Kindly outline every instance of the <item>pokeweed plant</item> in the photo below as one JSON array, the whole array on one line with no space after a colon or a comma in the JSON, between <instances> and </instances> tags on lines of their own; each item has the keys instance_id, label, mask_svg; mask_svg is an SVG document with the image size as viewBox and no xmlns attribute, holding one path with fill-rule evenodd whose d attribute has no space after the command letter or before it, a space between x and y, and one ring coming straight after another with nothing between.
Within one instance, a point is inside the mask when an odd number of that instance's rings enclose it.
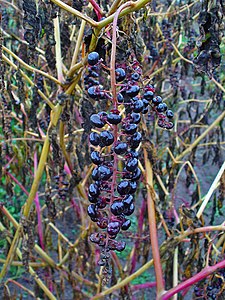
<instances>
[{"instance_id":1,"label":"pokeweed plant","mask_svg":"<svg viewBox=\"0 0 225 300\"><path fill-rule=\"evenodd\" d=\"M178 292L183 299L187 293L193 292L193 299L223 299L224 289L224 253L223 238L224 224L214 225L215 213L223 214L224 185L224 132L222 123L225 115L222 102L224 74L218 72L224 50L223 36L224 8L222 1L166 1L162 3L156 0L120 1L27 1L2 1L1 16L0 58L1 64L0 78L2 123L1 160L2 184L8 199L1 204L1 218L0 229L7 241L4 251L0 276L3 286L4 297L10 297L12 284L27 291L31 297L42 297L42 293L50 299L101 299L110 294L116 299L129 299L151 293L156 286L156 299L169 299ZM205 197L201 197L201 183L198 176L200 147L204 147L201 167L210 160L218 166L218 172ZM10 266L24 267L35 281L35 290L25 283L21 284L9 278L4 280ZM155 281L133 285L132 281L153 265ZM216 189L210 220L204 212L212 194ZM120 259L116 252L125 250L127 242L132 250L126 260ZM190 195L184 195L181 189L177 195L180 178L184 172L185 180L183 187ZM138 216L136 232L131 231L131 214ZM17 214L21 211L19 221L8 209L15 205ZM14 189L15 183L26 196L26 202ZM9 26L9 21L13 18L15 26ZM193 75L197 79L191 82Z\"/></svg>"}]
</instances>

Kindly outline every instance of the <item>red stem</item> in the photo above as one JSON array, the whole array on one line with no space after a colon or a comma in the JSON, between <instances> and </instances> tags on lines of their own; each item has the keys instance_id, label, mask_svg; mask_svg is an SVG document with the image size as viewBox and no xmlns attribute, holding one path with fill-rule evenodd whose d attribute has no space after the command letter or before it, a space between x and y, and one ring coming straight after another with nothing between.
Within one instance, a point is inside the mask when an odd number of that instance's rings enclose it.
<instances>
[{"instance_id":1,"label":"red stem","mask_svg":"<svg viewBox=\"0 0 225 300\"><path fill-rule=\"evenodd\" d=\"M148 283L139 284L131 286L131 290L134 291L141 290L139 289L151 288L156 286L156 282L146 282Z\"/></svg>"},{"instance_id":2,"label":"red stem","mask_svg":"<svg viewBox=\"0 0 225 300\"><path fill-rule=\"evenodd\" d=\"M89 0L90 4L91 3L96 14L98 19L98 21L100 21L102 17L102 11L100 7L96 2L95 0Z\"/></svg>"},{"instance_id":3,"label":"red stem","mask_svg":"<svg viewBox=\"0 0 225 300\"><path fill-rule=\"evenodd\" d=\"M194 284L195 284L200 281L207 277L218 269L221 269L225 267L225 260L222 261L218 263L213 266L208 266L206 267L200 272L183 282L179 284L175 287L166 292L165 294L161 296L160 300L166 300L171 299L171 297L181 291Z\"/></svg>"},{"instance_id":4,"label":"red stem","mask_svg":"<svg viewBox=\"0 0 225 300\"><path fill-rule=\"evenodd\" d=\"M140 212L140 213L138 221L138 237L141 236L142 231L143 227L144 220L144 216L146 209L146 203L145 198L142 202L142 206ZM131 267L130 274L132 274L134 272L137 261L137 255L136 250L138 247L140 243L140 241L138 238L135 242L133 253L131 261Z\"/></svg>"}]
</instances>

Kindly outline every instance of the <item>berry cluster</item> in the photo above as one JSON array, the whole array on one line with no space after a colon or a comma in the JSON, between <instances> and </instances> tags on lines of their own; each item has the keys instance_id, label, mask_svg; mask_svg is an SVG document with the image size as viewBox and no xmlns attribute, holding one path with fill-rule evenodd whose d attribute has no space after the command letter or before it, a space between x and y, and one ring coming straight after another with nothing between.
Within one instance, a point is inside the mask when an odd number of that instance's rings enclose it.
<instances>
[{"instance_id":1,"label":"berry cluster","mask_svg":"<svg viewBox=\"0 0 225 300\"><path fill-rule=\"evenodd\" d=\"M152 85L148 85L143 88L141 85L141 80L142 70L138 62L134 59L130 67L116 67L115 74L117 84L116 99L99 84L99 71L104 66L97 52L91 52L88 56L88 73L85 77L84 83L90 98L98 102L102 99L110 99L114 106L109 112L103 111L90 115L90 124L94 129L89 136L89 141L92 146L91 151L91 160L96 166L92 172L92 178L95 182L90 184L88 192L88 198L91 203L88 207L87 211L92 221L96 222L98 227L106 231L91 234L90 240L100 246L104 249L104 254L98 264L105 265L108 258L107 253L111 250L123 251L125 247L125 241L116 241L115 239L120 231L129 229L131 222L127 217L131 215L134 211L134 195L137 189L138 181L141 176L141 171L138 166L138 154L137 149L142 141L142 135L138 130L138 125L141 120L141 114L146 114L150 108L157 114L159 126L169 129L173 127L173 123L170 121L173 117L173 112L167 109L167 105L163 102L161 96L154 96L155 90ZM120 107L125 109L124 115L120 111Z\"/></svg>"},{"instance_id":2,"label":"berry cluster","mask_svg":"<svg viewBox=\"0 0 225 300\"><path fill-rule=\"evenodd\" d=\"M31 1L23 0L23 7L24 13L23 22L23 26L25 31L24 34L24 39L29 43L29 47L33 52L35 48L37 43L40 27L40 20L38 16L37 17L37 12L36 5L35 1Z\"/></svg>"}]
</instances>

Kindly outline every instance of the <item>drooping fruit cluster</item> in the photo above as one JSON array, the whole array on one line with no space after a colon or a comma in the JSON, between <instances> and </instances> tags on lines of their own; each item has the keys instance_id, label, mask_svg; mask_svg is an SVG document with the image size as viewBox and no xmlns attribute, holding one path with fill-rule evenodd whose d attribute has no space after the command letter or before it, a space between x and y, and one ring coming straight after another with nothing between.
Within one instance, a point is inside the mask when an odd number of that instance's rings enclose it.
<instances>
[{"instance_id":1,"label":"drooping fruit cluster","mask_svg":"<svg viewBox=\"0 0 225 300\"><path fill-rule=\"evenodd\" d=\"M99 262L100 266L107 263L108 255L107 253L111 250L121 251L125 249L125 241L116 241L117 234L121 231L130 229L131 222L127 217L133 213L135 208L134 203L134 195L137 189L138 183L141 176L141 171L138 166L138 154L137 150L142 140L142 135L138 130L138 125L141 120L141 114L147 113L150 108L159 116L159 126L171 129L173 124L171 121L173 114L171 110L167 110L167 106L163 102L161 97L154 95L155 90L152 85L148 85L143 88L141 85L142 70L137 60L133 58L131 66L120 66L115 69L115 75L117 86L116 95L116 99L99 84L99 71L104 67L97 52L91 52L88 56L88 73L85 78L85 84L89 97L97 102L103 99L110 99L112 103L112 109L107 112L101 111L90 116L90 123L94 130L89 134L89 139L91 146L91 159L95 167L92 172L92 178L94 182L90 184L88 191L88 198L91 203L88 207L87 212L90 217L102 231L91 235L90 240L100 246L104 249L104 254Z\"/></svg>"}]
</instances>

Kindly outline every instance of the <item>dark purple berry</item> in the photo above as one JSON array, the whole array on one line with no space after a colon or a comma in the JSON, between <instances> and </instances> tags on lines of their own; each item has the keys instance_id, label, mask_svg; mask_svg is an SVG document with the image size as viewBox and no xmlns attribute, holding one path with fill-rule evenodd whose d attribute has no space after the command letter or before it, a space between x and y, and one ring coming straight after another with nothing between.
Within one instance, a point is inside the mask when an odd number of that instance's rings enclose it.
<instances>
[{"instance_id":1,"label":"dark purple berry","mask_svg":"<svg viewBox=\"0 0 225 300\"><path fill-rule=\"evenodd\" d=\"M131 203L130 207L124 210L124 215L129 216L132 214L133 214L133 213L135 209L135 207L133 203Z\"/></svg>"},{"instance_id":2,"label":"dark purple berry","mask_svg":"<svg viewBox=\"0 0 225 300\"><path fill-rule=\"evenodd\" d=\"M142 100L137 100L134 105L133 111L136 113L140 113L143 109L144 108L144 104Z\"/></svg>"},{"instance_id":3,"label":"dark purple berry","mask_svg":"<svg viewBox=\"0 0 225 300\"><path fill-rule=\"evenodd\" d=\"M98 167L97 167L93 169L92 174L92 179L96 181L100 179L98 171Z\"/></svg>"},{"instance_id":4,"label":"dark purple berry","mask_svg":"<svg viewBox=\"0 0 225 300\"><path fill-rule=\"evenodd\" d=\"M171 122L170 122L166 124L165 126L166 130L167 128L168 130L173 128L174 126L175 125Z\"/></svg>"},{"instance_id":5,"label":"dark purple berry","mask_svg":"<svg viewBox=\"0 0 225 300\"><path fill-rule=\"evenodd\" d=\"M154 93L153 92L149 90L150 91L145 92L143 96L144 96L145 99L149 100L149 101L153 99L154 95Z\"/></svg>"},{"instance_id":6,"label":"dark purple berry","mask_svg":"<svg viewBox=\"0 0 225 300\"><path fill-rule=\"evenodd\" d=\"M98 175L100 179L104 181L109 179L112 175L112 172L109 167L103 165L99 167L98 168Z\"/></svg>"},{"instance_id":7,"label":"dark purple berry","mask_svg":"<svg viewBox=\"0 0 225 300\"><path fill-rule=\"evenodd\" d=\"M129 228L131 225L131 221L130 220L126 220L121 226L122 231L123 230L125 230L129 229Z\"/></svg>"},{"instance_id":8,"label":"dark purple berry","mask_svg":"<svg viewBox=\"0 0 225 300\"><path fill-rule=\"evenodd\" d=\"M110 124L114 124L116 125L120 123L122 119L123 118L119 115L114 113L109 113L107 116L107 120Z\"/></svg>"},{"instance_id":9,"label":"dark purple berry","mask_svg":"<svg viewBox=\"0 0 225 300\"><path fill-rule=\"evenodd\" d=\"M92 183L89 187L89 194L94 197L97 197L100 193L100 191L98 185L97 185L94 183Z\"/></svg>"},{"instance_id":10,"label":"dark purple berry","mask_svg":"<svg viewBox=\"0 0 225 300\"><path fill-rule=\"evenodd\" d=\"M97 151L92 151L90 157L91 155L91 160L94 164L99 165L102 163L102 159L99 152Z\"/></svg>"},{"instance_id":11,"label":"dark purple berry","mask_svg":"<svg viewBox=\"0 0 225 300\"><path fill-rule=\"evenodd\" d=\"M129 143L130 143L130 147L134 149L138 147L141 142L142 138L142 136L140 132L135 132L137 133L133 133L135 134L130 138Z\"/></svg>"},{"instance_id":12,"label":"dark purple berry","mask_svg":"<svg viewBox=\"0 0 225 300\"><path fill-rule=\"evenodd\" d=\"M150 108L146 107L144 109L143 107L142 114L144 114L148 113L148 109Z\"/></svg>"},{"instance_id":13,"label":"dark purple berry","mask_svg":"<svg viewBox=\"0 0 225 300\"><path fill-rule=\"evenodd\" d=\"M137 129L137 125L133 123L125 125L124 129L125 133L131 135L135 133Z\"/></svg>"},{"instance_id":14,"label":"dark purple berry","mask_svg":"<svg viewBox=\"0 0 225 300\"><path fill-rule=\"evenodd\" d=\"M118 103L123 103L124 99L123 95L120 93L117 94L117 99Z\"/></svg>"},{"instance_id":15,"label":"dark purple berry","mask_svg":"<svg viewBox=\"0 0 225 300\"><path fill-rule=\"evenodd\" d=\"M141 171L138 167L132 175L131 179L134 181L138 181L140 179L141 175Z\"/></svg>"},{"instance_id":16,"label":"dark purple berry","mask_svg":"<svg viewBox=\"0 0 225 300\"><path fill-rule=\"evenodd\" d=\"M92 114L90 118L90 123L91 121L92 126L94 126L98 128L102 128L105 124L101 119L99 115L97 114Z\"/></svg>"},{"instance_id":17,"label":"dark purple berry","mask_svg":"<svg viewBox=\"0 0 225 300\"><path fill-rule=\"evenodd\" d=\"M130 150L128 153L129 156L133 158L137 158L137 160L139 155L138 152L134 150Z\"/></svg>"},{"instance_id":18,"label":"dark purple berry","mask_svg":"<svg viewBox=\"0 0 225 300\"><path fill-rule=\"evenodd\" d=\"M126 75L126 74L125 70L121 68L117 68L115 71L116 75L116 81L119 82L123 81L125 79Z\"/></svg>"},{"instance_id":19,"label":"dark purple berry","mask_svg":"<svg viewBox=\"0 0 225 300\"><path fill-rule=\"evenodd\" d=\"M97 64L99 60L99 54L96 52L93 52L89 53L88 57L88 61L89 65L93 66Z\"/></svg>"},{"instance_id":20,"label":"dark purple berry","mask_svg":"<svg viewBox=\"0 0 225 300\"><path fill-rule=\"evenodd\" d=\"M97 198L89 194L88 195L88 199L91 203L95 203L99 200Z\"/></svg>"},{"instance_id":21,"label":"dark purple berry","mask_svg":"<svg viewBox=\"0 0 225 300\"><path fill-rule=\"evenodd\" d=\"M167 110L166 114L167 118L172 119L174 116L174 114L172 110Z\"/></svg>"},{"instance_id":22,"label":"dark purple berry","mask_svg":"<svg viewBox=\"0 0 225 300\"><path fill-rule=\"evenodd\" d=\"M140 77L140 74L136 72L131 75L131 79L135 81L138 81Z\"/></svg>"},{"instance_id":23,"label":"dark purple berry","mask_svg":"<svg viewBox=\"0 0 225 300\"><path fill-rule=\"evenodd\" d=\"M142 101L145 108L147 108L149 105L149 101L147 99L143 98Z\"/></svg>"},{"instance_id":24,"label":"dark purple berry","mask_svg":"<svg viewBox=\"0 0 225 300\"><path fill-rule=\"evenodd\" d=\"M117 245L115 250L121 252L125 249L126 245L127 244L123 241L121 242L117 242Z\"/></svg>"},{"instance_id":25,"label":"dark purple berry","mask_svg":"<svg viewBox=\"0 0 225 300\"><path fill-rule=\"evenodd\" d=\"M93 99L97 99L98 98L98 94L96 88L96 86L92 86L88 88L88 92L87 90L89 96Z\"/></svg>"},{"instance_id":26,"label":"dark purple berry","mask_svg":"<svg viewBox=\"0 0 225 300\"><path fill-rule=\"evenodd\" d=\"M123 202L124 206L124 208L129 208L132 203L133 203L134 199L132 195L128 194L129 195L126 195L122 202Z\"/></svg>"},{"instance_id":27,"label":"dark purple berry","mask_svg":"<svg viewBox=\"0 0 225 300\"><path fill-rule=\"evenodd\" d=\"M162 103L162 98L159 96L157 96L152 99L152 103L153 105L157 105L161 103Z\"/></svg>"},{"instance_id":28,"label":"dark purple berry","mask_svg":"<svg viewBox=\"0 0 225 300\"><path fill-rule=\"evenodd\" d=\"M91 132L89 138L91 144L95 146L98 146L100 142L100 138L99 134L95 132Z\"/></svg>"},{"instance_id":29,"label":"dark purple berry","mask_svg":"<svg viewBox=\"0 0 225 300\"><path fill-rule=\"evenodd\" d=\"M156 108L157 111L160 112L164 112L164 103L159 103Z\"/></svg>"},{"instance_id":30,"label":"dark purple berry","mask_svg":"<svg viewBox=\"0 0 225 300\"><path fill-rule=\"evenodd\" d=\"M141 115L138 113L133 112L131 115L132 121L132 122L136 124L140 123L141 119Z\"/></svg>"},{"instance_id":31,"label":"dark purple berry","mask_svg":"<svg viewBox=\"0 0 225 300\"><path fill-rule=\"evenodd\" d=\"M97 216L96 208L95 204L91 204L90 206L89 204L87 211L88 215L92 218L96 218Z\"/></svg>"},{"instance_id":32,"label":"dark purple berry","mask_svg":"<svg viewBox=\"0 0 225 300\"><path fill-rule=\"evenodd\" d=\"M123 154L127 152L128 147L127 143L123 142L119 142L114 148L114 152L119 155Z\"/></svg>"},{"instance_id":33,"label":"dark purple berry","mask_svg":"<svg viewBox=\"0 0 225 300\"><path fill-rule=\"evenodd\" d=\"M132 85L134 86L130 86L128 90L126 90L126 95L130 97L134 97L137 96L140 90L140 87L137 85Z\"/></svg>"},{"instance_id":34,"label":"dark purple berry","mask_svg":"<svg viewBox=\"0 0 225 300\"><path fill-rule=\"evenodd\" d=\"M124 209L124 207L123 202L119 201L114 201L112 205L111 206L111 212L115 215L117 216L122 214Z\"/></svg>"},{"instance_id":35,"label":"dark purple berry","mask_svg":"<svg viewBox=\"0 0 225 300\"><path fill-rule=\"evenodd\" d=\"M114 136L113 135L110 131L106 130L102 131L100 134L100 138L101 146L111 146L109 145L113 144L114 140Z\"/></svg>"},{"instance_id":36,"label":"dark purple berry","mask_svg":"<svg viewBox=\"0 0 225 300\"><path fill-rule=\"evenodd\" d=\"M125 195L129 193L131 187L130 186L130 182L126 180L124 180L120 182L117 187L117 190L120 195Z\"/></svg>"},{"instance_id":37,"label":"dark purple berry","mask_svg":"<svg viewBox=\"0 0 225 300\"><path fill-rule=\"evenodd\" d=\"M138 165L138 159L136 158L131 158L131 160L130 158L126 164L126 167L127 171L133 172L137 169Z\"/></svg>"},{"instance_id":38,"label":"dark purple berry","mask_svg":"<svg viewBox=\"0 0 225 300\"><path fill-rule=\"evenodd\" d=\"M114 222L112 222L108 223L107 230L108 234L111 236L113 236L117 234L120 230L120 223L116 221Z\"/></svg>"},{"instance_id":39,"label":"dark purple berry","mask_svg":"<svg viewBox=\"0 0 225 300\"><path fill-rule=\"evenodd\" d=\"M137 188L137 182L135 181L130 181L130 184L131 188L129 193L132 194L134 194L136 192Z\"/></svg>"}]
</instances>

